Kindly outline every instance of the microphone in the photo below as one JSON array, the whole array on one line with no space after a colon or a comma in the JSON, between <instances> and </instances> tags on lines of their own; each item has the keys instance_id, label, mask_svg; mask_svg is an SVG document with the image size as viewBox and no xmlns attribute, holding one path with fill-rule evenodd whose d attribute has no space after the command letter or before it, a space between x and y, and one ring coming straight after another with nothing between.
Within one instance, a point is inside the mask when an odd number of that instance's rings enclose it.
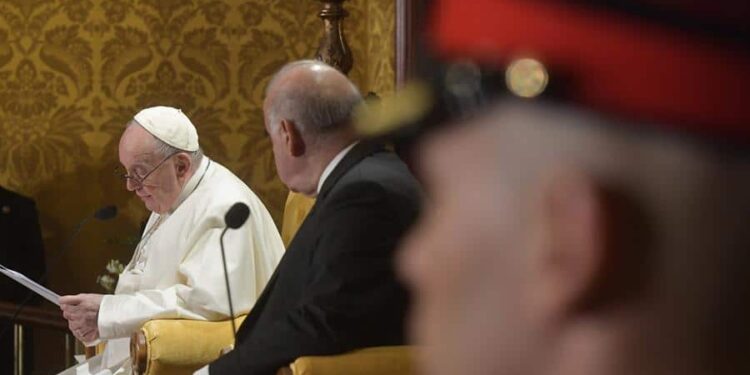
<instances>
[{"instance_id":1,"label":"microphone","mask_svg":"<svg viewBox=\"0 0 750 375\"><path fill-rule=\"evenodd\" d=\"M234 320L235 319L232 301L226 261L225 250L223 240L224 236L229 229L238 229L246 222L250 214L249 208L245 203L237 202L231 206L225 215L224 219L226 227L223 231L220 237L220 244L224 274L229 306L231 326L234 338L236 339L237 330Z\"/></svg>"},{"instance_id":2,"label":"microphone","mask_svg":"<svg viewBox=\"0 0 750 375\"><path fill-rule=\"evenodd\" d=\"M112 205L108 205L103 207L81 220L75 227L72 233L67 239L59 252L55 256L52 261L56 261L61 256L66 253L87 223L92 219L96 219L100 221L104 221L109 220L117 216L118 210L116 206ZM0 339L6 335L8 329L14 324L17 317L23 309L31 300L35 295L34 291L30 291L24 300L19 305L15 311L7 326L0 333ZM39 278L37 282L41 284L45 282L49 273L46 270Z\"/></svg>"},{"instance_id":3,"label":"microphone","mask_svg":"<svg viewBox=\"0 0 750 375\"><path fill-rule=\"evenodd\" d=\"M72 245L74 241L78 235L87 223L92 219L96 219L102 221L110 220L116 216L118 212L117 207L113 205L109 205L101 208L94 212L94 214L86 217L77 224L71 236L70 235L56 256L60 256L66 252ZM46 272L41 279L40 277L39 283L43 281L42 278L46 277Z\"/></svg>"},{"instance_id":4,"label":"microphone","mask_svg":"<svg viewBox=\"0 0 750 375\"><path fill-rule=\"evenodd\" d=\"M249 208L247 205L241 202L238 202L231 206L231 207L225 215L225 223L227 227L233 229L237 229L243 225L248 218L250 213Z\"/></svg>"},{"instance_id":5,"label":"microphone","mask_svg":"<svg viewBox=\"0 0 750 375\"><path fill-rule=\"evenodd\" d=\"M100 221L104 221L109 220L117 216L118 212L118 211L117 207L113 205L109 205L101 208L94 213L94 217Z\"/></svg>"}]
</instances>

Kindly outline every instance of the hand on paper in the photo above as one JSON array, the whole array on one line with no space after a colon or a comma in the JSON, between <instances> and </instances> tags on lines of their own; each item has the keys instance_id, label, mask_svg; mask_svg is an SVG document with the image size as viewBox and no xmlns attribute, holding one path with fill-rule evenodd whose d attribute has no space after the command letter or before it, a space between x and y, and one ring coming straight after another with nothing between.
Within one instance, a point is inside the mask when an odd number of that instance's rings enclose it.
<instances>
[{"instance_id":1,"label":"hand on paper","mask_svg":"<svg viewBox=\"0 0 750 375\"><path fill-rule=\"evenodd\" d=\"M97 340L99 336L98 327L98 314L103 295L97 294L79 294L70 296L62 296L59 300L63 315L68 321L69 328L76 338L85 343L89 343Z\"/></svg>"}]
</instances>

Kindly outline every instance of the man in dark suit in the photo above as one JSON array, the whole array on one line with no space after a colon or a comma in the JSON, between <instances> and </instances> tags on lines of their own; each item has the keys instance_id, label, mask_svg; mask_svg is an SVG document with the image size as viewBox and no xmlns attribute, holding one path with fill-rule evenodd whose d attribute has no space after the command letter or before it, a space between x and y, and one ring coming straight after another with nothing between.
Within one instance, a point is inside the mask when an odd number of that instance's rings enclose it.
<instances>
[{"instance_id":1,"label":"man in dark suit","mask_svg":"<svg viewBox=\"0 0 750 375\"><path fill-rule=\"evenodd\" d=\"M235 349L209 366L209 374L240 374L251 375L272 374L299 356L336 354L363 347L402 344L404 339L403 327L407 296L394 273L394 250L402 235L417 217L421 196L420 187L401 159L377 145L358 141L349 121L353 111L362 101L359 91L345 76L329 66L317 61L301 61L287 65L270 82L264 107L266 129L271 139L277 168L281 180L293 191L317 197L316 203L289 246L288 250L258 301L239 330Z\"/></svg>"},{"instance_id":2,"label":"man in dark suit","mask_svg":"<svg viewBox=\"0 0 750 375\"><path fill-rule=\"evenodd\" d=\"M28 198L0 187L0 244L0 264L20 272L37 281L45 271L44 250L35 202ZM3 318L0 322L0 373L9 374L13 372L13 339L12 322ZM4 302L21 303L30 295L28 290L14 281L4 276L0 276L0 300ZM31 365L31 339L30 330L26 329L24 336L25 349L24 356L24 367L27 371ZM32 304L39 303L35 300Z\"/></svg>"}]
</instances>

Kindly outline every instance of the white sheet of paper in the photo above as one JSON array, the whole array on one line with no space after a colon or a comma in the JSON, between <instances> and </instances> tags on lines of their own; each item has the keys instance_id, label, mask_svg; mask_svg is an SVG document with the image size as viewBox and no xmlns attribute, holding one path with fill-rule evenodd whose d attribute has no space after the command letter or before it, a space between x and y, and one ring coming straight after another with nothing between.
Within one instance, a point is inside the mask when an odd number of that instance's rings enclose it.
<instances>
[{"instance_id":1,"label":"white sheet of paper","mask_svg":"<svg viewBox=\"0 0 750 375\"><path fill-rule=\"evenodd\" d=\"M8 268L0 264L0 273L5 275L28 288L44 298L58 306L59 306L59 300L60 296L52 291L34 281L30 279L24 275L18 272Z\"/></svg>"}]
</instances>

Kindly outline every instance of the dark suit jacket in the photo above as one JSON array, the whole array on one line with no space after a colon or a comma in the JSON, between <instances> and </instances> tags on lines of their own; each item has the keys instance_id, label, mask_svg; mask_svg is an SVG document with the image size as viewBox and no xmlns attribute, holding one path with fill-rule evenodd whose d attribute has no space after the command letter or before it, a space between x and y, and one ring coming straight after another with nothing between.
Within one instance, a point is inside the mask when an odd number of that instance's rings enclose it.
<instances>
[{"instance_id":1,"label":"dark suit jacket","mask_svg":"<svg viewBox=\"0 0 750 375\"><path fill-rule=\"evenodd\" d=\"M239 374L250 375L273 374L300 356L336 354L363 347L404 344L404 316L408 298L402 286L396 279L394 271L394 251L403 234L417 218L422 193L417 182L398 157L376 145L360 143L350 151L327 178L310 213L300 228L256 304L238 331L237 344L234 350L210 365L210 375Z\"/></svg>"},{"instance_id":2,"label":"dark suit jacket","mask_svg":"<svg viewBox=\"0 0 750 375\"><path fill-rule=\"evenodd\" d=\"M36 207L34 201L0 187L0 264L23 273L33 279L38 280L45 272L44 251ZM13 337L10 319L1 319L0 324L0 332L4 332L0 339L0 374L12 374L14 365L13 356ZM31 292L14 281L0 274L0 300L7 302L22 303ZM27 373L33 372L33 333L29 327L25 327L23 336L24 346L24 368ZM34 298L29 305L38 304L42 299Z\"/></svg>"},{"instance_id":3,"label":"dark suit jacket","mask_svg":"<svg viewBox=\"0 0 750 375\"><path fill-rule=\"evenodd\" d=\"M35 280L44 274L45 269L44 252L35 201L0 187L0 264L20 272ZM29 291L12 280L0 274L0 300L19 303L28 295Z\"/></svg>"}]
</instances>

